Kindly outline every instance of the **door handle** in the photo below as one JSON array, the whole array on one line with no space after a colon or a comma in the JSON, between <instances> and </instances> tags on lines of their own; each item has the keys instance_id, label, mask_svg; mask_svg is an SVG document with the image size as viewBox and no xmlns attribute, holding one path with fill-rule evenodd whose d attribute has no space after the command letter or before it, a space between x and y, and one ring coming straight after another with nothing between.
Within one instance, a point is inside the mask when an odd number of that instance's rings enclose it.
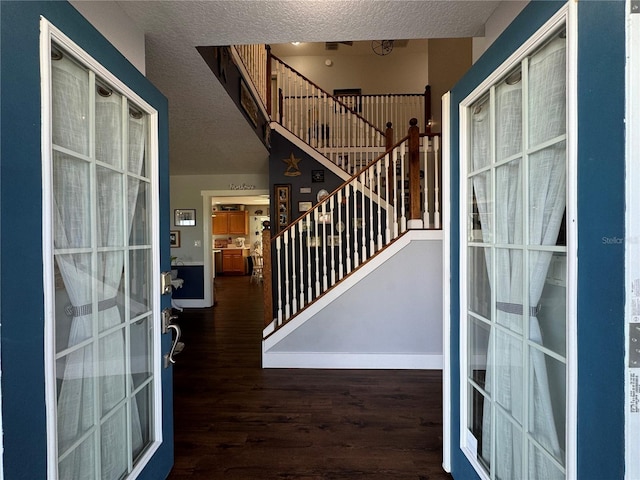
<instances>
[{"instance_id":1,"label":"door handle","mask_svg":"<svg viewBox=\"0 0 640 480\"><path fill-rule=\"evenodd\" d=\"M175 362L174 356L177 355L183 351L185 344L180 341L181 335L181 330L179 326L175 324L171 324L167 326L167 329L171 329L175 331L175 336L173 340L171 348L168 354L164 354L164 367L167 368L171 365L176 363Z\"/></svg>"}]
</instances>

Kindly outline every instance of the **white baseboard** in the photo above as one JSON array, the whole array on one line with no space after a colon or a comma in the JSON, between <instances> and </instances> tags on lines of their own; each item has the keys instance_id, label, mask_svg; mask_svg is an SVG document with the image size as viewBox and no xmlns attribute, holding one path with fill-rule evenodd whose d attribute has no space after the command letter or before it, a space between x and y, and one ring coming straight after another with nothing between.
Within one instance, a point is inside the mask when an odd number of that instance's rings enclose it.
<instances>
[{"instance_id":1,"label":"white baseboard","mask_svg":"<svg viewBox=\"0 0 640 480\"><path fill-rule=\"evenodd\" d=\"M443 355L417 354L371 354L337 353L295 353L291 352L279 353L263 353L263 368L307 368L330 369L428 369L441 370L443 366Z\"/></svg>"}]
</instances>

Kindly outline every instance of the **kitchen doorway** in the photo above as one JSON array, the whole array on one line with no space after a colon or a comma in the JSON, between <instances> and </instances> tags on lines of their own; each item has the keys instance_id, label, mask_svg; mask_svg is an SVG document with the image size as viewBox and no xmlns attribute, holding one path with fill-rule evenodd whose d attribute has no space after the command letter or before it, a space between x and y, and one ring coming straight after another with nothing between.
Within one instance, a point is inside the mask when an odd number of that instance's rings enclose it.
<instances>
[{"instance_id":1,"label":"kitchen doorway","mask_svg":"<svg viewBox=\"0 0 640 480\"><path fill-rule=\"evenodd\" d=\"M261 251L262 239L262 222L269 219L269 190L254 190L244 195L239 195L237 191L227 190L201 191L203 199L203 230L205 298L205 302L210 305L215 305L216 300L215 283L215 276L225 274L246 275L250 273L251 263L249 259L254 251ZM241 258L228 258L226 263L228 272L224 271L223 261L222 257L224 248L229 248L240 251ZM237 251L226 250L227 254L237 254Z\"/></svg>"}]
</instances>

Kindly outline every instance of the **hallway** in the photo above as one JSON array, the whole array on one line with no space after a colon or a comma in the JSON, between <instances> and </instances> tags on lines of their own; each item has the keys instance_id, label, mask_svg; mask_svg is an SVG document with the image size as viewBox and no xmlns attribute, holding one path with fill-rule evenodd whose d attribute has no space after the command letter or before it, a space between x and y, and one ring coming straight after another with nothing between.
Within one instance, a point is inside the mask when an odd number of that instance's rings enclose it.
<instances>
[{"instance_id":1,"label":"hallway","mask_svg":"<svg viewBox=\"0 0 640 480\"><path fill-rule=\"evenodd\" d=\"M261 285L252 284L246 277L220 277L216 279L216 307L208 309L188 309L179 314L177 322L181 326L186 347L176 358L174 369L175 463L169 480L198 479L252 480L287 479L309 480L336 479L398 480L451 479L442 469L442 414L441 371L322 370L261 370L261 338L263 314Z\"/></svg>"}]
</instances>

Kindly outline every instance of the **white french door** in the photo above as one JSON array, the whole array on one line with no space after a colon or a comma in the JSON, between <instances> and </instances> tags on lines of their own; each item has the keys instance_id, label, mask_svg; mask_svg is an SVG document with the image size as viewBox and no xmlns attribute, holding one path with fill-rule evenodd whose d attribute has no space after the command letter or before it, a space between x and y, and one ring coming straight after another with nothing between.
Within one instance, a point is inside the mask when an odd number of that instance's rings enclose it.
<instances>
[{"instance_id":1,"label":"white french door","mask_svg":"<svg viewBox=\"0 0 640 480\"><path fill-rule=\"evenodd\" d=\"M572 282L567 260L568 250L566 221L567 207L568 136L567 132L568 78L566 9L545 26L543 30L461 103L461 220L461 305L461 448L481 477L495 479L562 479L567 477L567 442L569 363L568 334L570 322L568 290Z\"/></svg>"},{"instance_id":2,"label":"white french door","mask_svg":"<svg viewBox=\"0 0 640 480\"><path fill-rule=\"evenodd\" d=\"M72 479L115 479L136 477L162 440L159 311L160 307L159 268L157 177L157 112L44 19L41 23L41 58L43 87L43 247L45 266L46 338L49 478Z\"/></svg>"}]
</instances>

